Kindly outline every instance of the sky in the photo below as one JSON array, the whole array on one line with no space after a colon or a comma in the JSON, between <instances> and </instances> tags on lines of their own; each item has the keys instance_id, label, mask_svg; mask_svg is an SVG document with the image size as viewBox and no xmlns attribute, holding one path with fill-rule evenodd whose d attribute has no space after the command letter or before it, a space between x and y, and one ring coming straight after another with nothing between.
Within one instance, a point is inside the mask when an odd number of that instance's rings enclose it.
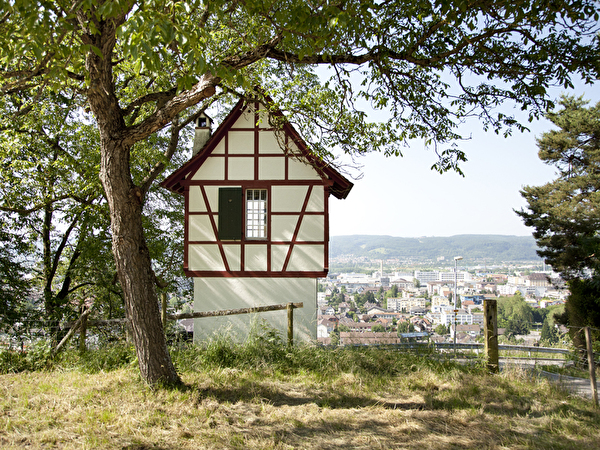
<instances>
[{"instance_id":1,"label":"sky","mask_svg":"<svg viewBox=\"0 0 600 450\"><path fill-rule=\"evenodd\" d=\"M401 237L452 236L462 234L491 234L525 236L532 234L532 228L526 227L514 211L527 206L519 192L524 186L545 184L555 179L555 169L542 163L537 156L536 137L552 129L552 124L545 119L528 124L531 131L523 133L514 130L512 137L505 138L492 132L485 133L477 122L471 122L462 129L464 134L473 137L459 146L465 151L468 161L461 165L464 177L452 172L441 174L430 169L437 159L435 153L417 141L405 149L403 157L386 157L381 154L371 154L358 160L362 168L353 174L362 173L362 179L352 180L355 185L345 200L330 197L330 236L367 234L372 235L387 235ZM600 100L600 86L577 86L572 94L581 95L593 105ZM551 97L558 98L563 91L556 90ZM350 163L346 158L337 162Z\"/></svg>"}]
</instances>

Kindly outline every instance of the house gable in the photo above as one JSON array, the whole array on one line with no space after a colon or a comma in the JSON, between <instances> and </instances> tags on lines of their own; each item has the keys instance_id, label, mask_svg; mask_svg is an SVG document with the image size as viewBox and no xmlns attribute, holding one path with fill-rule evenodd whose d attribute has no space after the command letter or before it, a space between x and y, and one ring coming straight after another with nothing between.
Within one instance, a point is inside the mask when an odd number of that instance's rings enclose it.
<instances>
[{"instance_id":1,"label":"house gable","mask_svg":"<svg viewBox=\"0 0 600 450\"><path fill-rule=\"evenodd\" d=\"M246 105L240 101L201 150L186 164L163 182L162 186L184 195L186 208L184 270L188 276L203 277L320 277L326 275L328 267L328 194L345 199L353 184L308 152L304 142L289 123L277 130L270 125L264 107L257 102Z\"/></svg>"}]
</instances>

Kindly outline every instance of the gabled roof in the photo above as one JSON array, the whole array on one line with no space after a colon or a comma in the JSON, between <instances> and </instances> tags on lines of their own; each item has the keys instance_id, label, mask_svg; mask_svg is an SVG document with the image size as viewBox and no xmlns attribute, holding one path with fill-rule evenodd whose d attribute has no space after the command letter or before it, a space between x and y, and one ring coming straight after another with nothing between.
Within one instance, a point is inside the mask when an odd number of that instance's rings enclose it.
<instances>
[{"instance_id":1,"label":"gabled roof","mask_svg":"<svg viewBox=\"0 0 600 450\"><path fill-rule=\"evenodd\" d=\"M184 165L168 177L160 184L164 187L176 193L183 194L186 180L194 174L205 161L217 145L245 110L246 106L244 101L240 100L230 113L208 140L204 147ZM282 129L294 142L308 163L319 173L333 182L330 191L337 199L345 199L354 185L330 165L320 159L308 150L306 143L292 125L285 119ZM272 114L281 117L285 117L281 111L272 112Z\"/></svg>"}]
</instances>

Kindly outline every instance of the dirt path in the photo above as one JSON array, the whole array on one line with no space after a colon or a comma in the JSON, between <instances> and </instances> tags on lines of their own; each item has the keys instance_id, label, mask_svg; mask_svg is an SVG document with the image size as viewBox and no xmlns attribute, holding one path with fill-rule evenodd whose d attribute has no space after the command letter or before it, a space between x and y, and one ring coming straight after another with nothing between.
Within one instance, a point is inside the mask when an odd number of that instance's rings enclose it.
<instances>
[{"instance_id":1,"label":"dirt path","mask_svg":"<svg viewBox=\"0 0 600 450\"><path fill-rule=\"evenodd\" d=\"M540 375L557 382L561 384L574 393L590 399L592 399L592 392L590 380L582 378L573 377L549 372L541 370L543 371L539 371Z\"/></svg>"}]
</instances>

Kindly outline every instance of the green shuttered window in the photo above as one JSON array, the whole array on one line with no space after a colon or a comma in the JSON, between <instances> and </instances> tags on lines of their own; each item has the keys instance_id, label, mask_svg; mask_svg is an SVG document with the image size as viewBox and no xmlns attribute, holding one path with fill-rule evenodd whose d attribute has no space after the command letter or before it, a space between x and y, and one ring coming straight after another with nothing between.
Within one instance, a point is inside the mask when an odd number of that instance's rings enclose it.
<instances>
[{"instance_id":1,"label":"green shuttered window","mask_svg":"<svg viewBox=\"0 0 600 450\"><path fill-rule=\"evenodd\" d=\"M242 188L233 187L235 188L219 188L219 200L218 231L220 240L241 240L244 232L246 239L267 239L267 189L247 189L244 196Z\"/></svg>"},{"instance_id":2,"label":"green shuttered window","mask_svg":"<svg viewBox=\"0 0 600 450\"><path fill-rule=\"evenodd\" d=\"M219 188L219 203L218 226L219 238L222 240L241 240L243 229L243 197L242 188Z\"/></svg>"}]
</instances>

